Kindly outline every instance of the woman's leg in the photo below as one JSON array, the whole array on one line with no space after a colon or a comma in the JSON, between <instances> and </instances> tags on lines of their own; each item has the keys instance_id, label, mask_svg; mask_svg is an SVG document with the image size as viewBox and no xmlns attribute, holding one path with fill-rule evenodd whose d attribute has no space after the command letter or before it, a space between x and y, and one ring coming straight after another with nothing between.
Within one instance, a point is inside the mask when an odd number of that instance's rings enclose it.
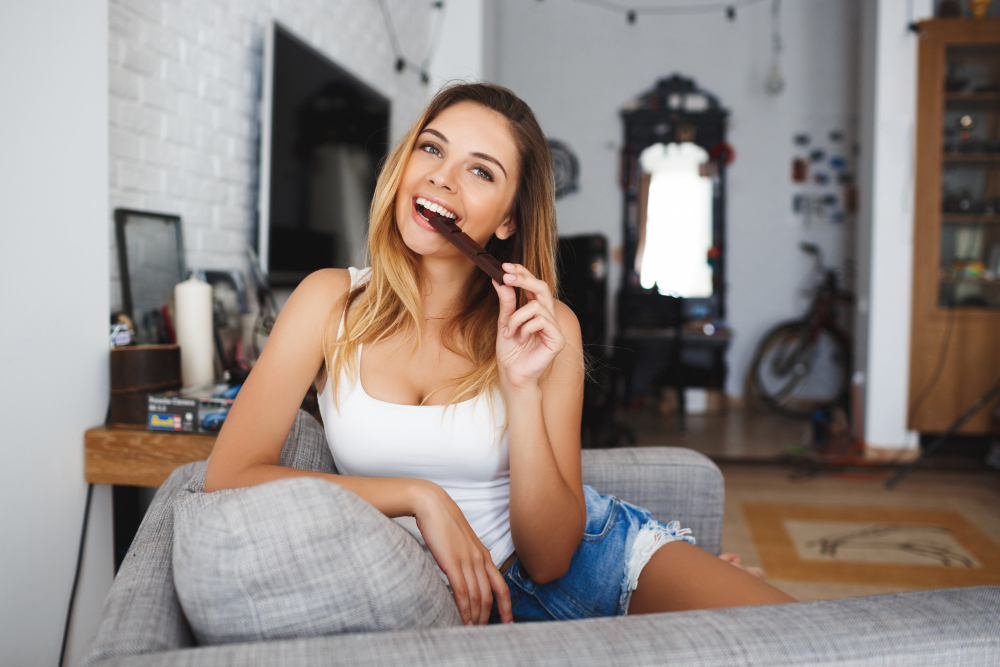
<instances>
[{"instance_id":1,"label":"woman's leg","mask_svg":"<svg viewBox=\"0 0 1000 667\"><path fill-rule=\"evenodd\" d=\"M658 548L640 574L636 590L632 594L627 614L637 614L698 609L788 603L796 600L756 577L687 542L675 541Z\"/></svg>"}]
</instances>

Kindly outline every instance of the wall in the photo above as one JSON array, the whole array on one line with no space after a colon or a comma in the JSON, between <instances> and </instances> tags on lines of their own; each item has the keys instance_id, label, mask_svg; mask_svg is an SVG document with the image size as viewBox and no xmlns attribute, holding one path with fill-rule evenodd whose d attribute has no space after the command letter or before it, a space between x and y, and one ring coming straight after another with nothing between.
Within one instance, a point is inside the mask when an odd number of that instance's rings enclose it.
<instances>
[{"instance_id":1,"label":"wall","mask_svg":"<svg viewBox=\"0 0 1000 667\"><path fill-rule=\"evenodd\" d=\"M858 0L786 0L782 6L784 92L775 98L764 93L764 81L771 63L770 2L739 9L736 21L728 21L722 12L698 16L641 16L630 26L622 15L570 0L511 0L496 7L498 39L495 51L497 80L517 92L532 106L548 135L566 142L580 156L581 190L557 202L560 234L603 232L615 246L621 243L621 193L616 184L618 151L623 137L618 109L673 71L692 77L732 111L729 138L738 155L729 175L728 203L729 321L735 335L729 355L730 373L727 392L741 395L745 372L760 336L777 321L800 314L807 303L802 294L812 265L797 245L803 240L821 244L830 263L844 267L854 244L846 226L828 223L807 225L790 211L794 189L789 177L794 133L804 130L817 138L836 128L852 135L856 120L858 17ZM612 294L617 288L621 266L612 270Z\"/></svg>"},{"instance_id":2,"label":"wall","mask_svg":"<svg viewBox=\"0 0 1000 667\"><path fill-rule=\"evenodd\" d=\"M862 193L858 238L859 276L859 297L857 307L858 375L864 410L864 441L870 446L881 448L916 448L916 435L906 429L909 371L910 316L912 295L913 207L914 203L917 36L906 28L909 22L932 15L931 0L866 0L862 55L862 156L863 182L870 184Z\"/></svg>"},{"instance_id":3,"label":"wall","mask_svg":"<svg viewBox=\"0 0 1000 667\"><path fill-rule=\"evenodd\" d=\"M4 463L0 470L0 658L3 665L53 665L57 663L84 513L83 431L104 421L108 392L108 363L107 0L0 2L0 266L0 417ZM112 578L111 508L109 487L96 488L67 664L75 664L91 636Z\"/></svg>"},{"instance_id":4,"label":"wall","mask_svg":"<svg viewBox=\"0 0 1000 667\"><path fill-rule=\"evenodd\" d=\"M414 71L396 72L394 55L378 2L294 0L109 0L110 157L110 205L173 213L182 216L189 267L246 269L245 247L254 244L261 72L263 39L270 18L276 18L295 34L392 100L391 137L398 138L421 108L430 90ZM430 3L386 0L403 54L410 60L422 61L429 47ZM112 308L120 305L117 260L113 234L110 261Z\"/></svg>"},{"instance_id":5,"label":"wall","mask_svg":"<svg viewBox=\"0 0 1000 667\"><path fill-rule=\"evenodd\" d=\"M486 0L452 0L444 5L443 23L440 28L442 37L434 47L433 55L430 65L432 84L435 90L450 81L461 80L474 81L486 78L484 58L484 43L487 15ZM432 24L439 19L433 17Z\"/></svg>"}]
</instances>

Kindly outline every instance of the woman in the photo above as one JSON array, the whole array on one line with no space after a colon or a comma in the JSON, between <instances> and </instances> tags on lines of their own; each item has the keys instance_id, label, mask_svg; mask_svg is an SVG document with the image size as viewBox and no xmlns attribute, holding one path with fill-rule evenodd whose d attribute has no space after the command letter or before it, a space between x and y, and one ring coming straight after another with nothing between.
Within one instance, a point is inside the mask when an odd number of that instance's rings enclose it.
<instances>
[{"instance_id":1,"label":"woman","mask_svg":"<svg viewBox=\"0 0 1000 667\"><path fill-rule=\"evenodd\" d=\"M465 624L561 618L784 602L793 600L764 582L692 545L689 531L651 521L648 512L582 486L580 432L584 371L579 325L570 310L556 299L554 199L548 145L530 109L508 90L488 84L466 84L442 90L389 157L380 175L370 214L370 271L323 269L305 279L284 306L265 349L243 387L221 431L208 466L204 490L248 486L291 476L319 476L346 488L405 525L424 544L450 586ZM328 439L340 474L320 474L278 467L279 455L303 395L315 379ZM493 282L426 222L433 211L448 216L504 264L504 284Z\"/></svg>"}]
</instances>

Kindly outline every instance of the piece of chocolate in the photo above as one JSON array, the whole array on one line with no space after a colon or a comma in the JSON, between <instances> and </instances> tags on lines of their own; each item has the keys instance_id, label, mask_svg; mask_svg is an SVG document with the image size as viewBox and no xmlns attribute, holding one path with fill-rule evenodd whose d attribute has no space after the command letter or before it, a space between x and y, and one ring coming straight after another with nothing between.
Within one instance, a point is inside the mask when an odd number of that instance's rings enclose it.
<instances>
[{"instance_id":1,"label":"piece of chocolate","mask_svg":"<svg viewBox=\"0 0 1000 667\"><path fill-rule=\"evenodd\" d=\"M454 221L440 214L434 213L428 219L429 223L481 269L500 284L505 284L503 280L504 272L502 264L462 230Z\"/></svg>"}]
</instances>

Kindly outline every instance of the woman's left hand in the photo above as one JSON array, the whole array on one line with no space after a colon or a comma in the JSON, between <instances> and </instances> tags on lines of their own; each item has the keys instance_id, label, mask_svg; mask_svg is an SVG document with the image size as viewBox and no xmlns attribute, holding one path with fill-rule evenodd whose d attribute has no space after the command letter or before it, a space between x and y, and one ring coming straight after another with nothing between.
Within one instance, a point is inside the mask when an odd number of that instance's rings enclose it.
<instances>
[{"instance_id":1,"label":"woman's left hand","mask_svg":"<svg viewBox=\"0 0 1000 667\"><path fill-rule=\"evenodd\" d=\"M507 263L503 265L505 285L492 281L500 300L500 307L496 348L501 384L516 390L536 384L540 377L565 345L565 337L558 324L555 312L555 300L546 283L536 278L522 265ZM521 288L527 296L527 304L516 310L515 287Z\"/></svg>"}]
</instances>

